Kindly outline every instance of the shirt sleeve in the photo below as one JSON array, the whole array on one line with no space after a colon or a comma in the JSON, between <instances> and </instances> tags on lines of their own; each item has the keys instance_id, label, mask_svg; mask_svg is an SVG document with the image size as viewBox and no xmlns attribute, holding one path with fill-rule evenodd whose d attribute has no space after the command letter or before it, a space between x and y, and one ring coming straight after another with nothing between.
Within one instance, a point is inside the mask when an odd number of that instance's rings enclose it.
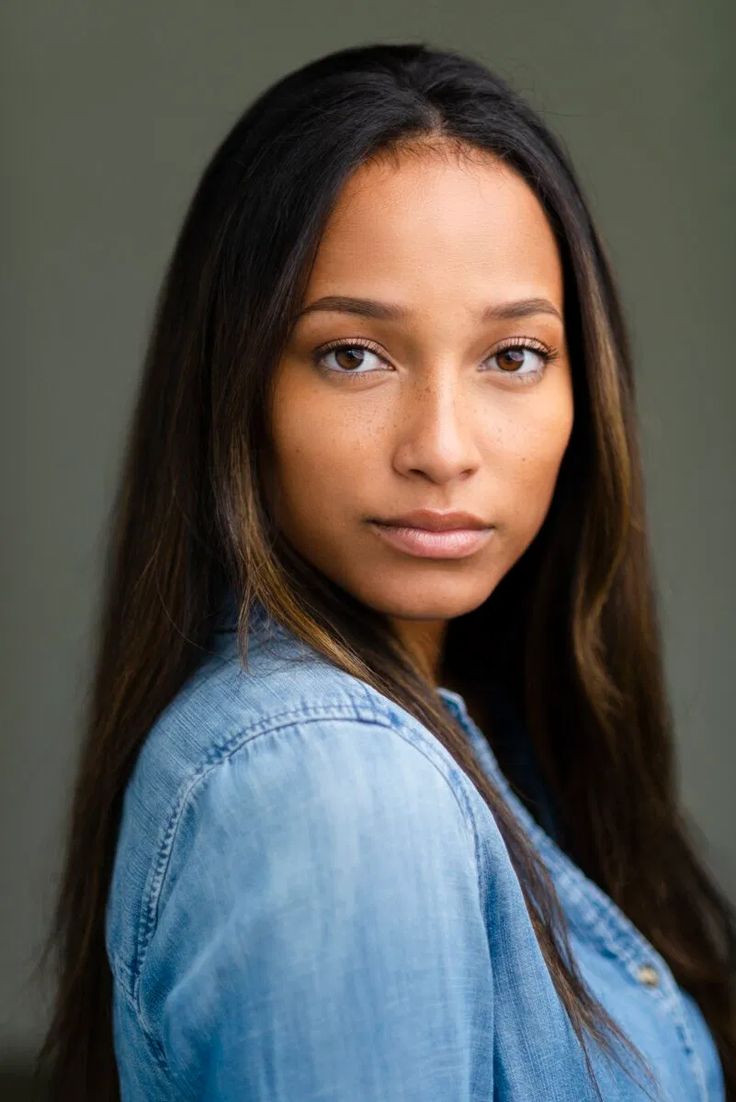
<instances>
[{"instance_id":1,"label":"shirt sleeve","mask_svg":"<svg viewBox=\"0 0 736 1102\"><path fill-rule=\"evenodd\" d=\"M233 754L213 766L192 787L179 817L157 908L157 920L142 962L139 1009L163 1056L176 1097L233 1102L421 1102L492 1097L492 978L487 935L479 893L473 827L451 782L451 765L396 729L378 722L330 718L309 720L249 737Z\"/></svg>"}]
</instances>

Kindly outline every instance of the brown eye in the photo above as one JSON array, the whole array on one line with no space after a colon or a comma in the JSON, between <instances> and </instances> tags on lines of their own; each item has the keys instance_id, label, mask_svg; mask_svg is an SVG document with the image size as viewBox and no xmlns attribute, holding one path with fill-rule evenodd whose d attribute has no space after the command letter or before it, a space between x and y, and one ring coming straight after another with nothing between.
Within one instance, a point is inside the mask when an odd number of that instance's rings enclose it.
<instances>
[{"instance_id":1,"label":"brown eye","mask_svg":"<svg viewBox=\"0 0 736 1102\"><path fill-rule=\"evenodd\" d=\"M345 346L333 350L335 361L340 367L352 370L361 365L365 355L365 349L350 346Z\"/></svg>"},{"instance_id":2,"label":"brown eye","mask_svg":"<svg viewBox=\"0 0 736 1102\"><path fill-rule=\"evenodd\" d=\"M526 357L524 351L518 348L507 348L496 354L495 358L499 363L499 365L503 370L516 371L518 367L524 364Z\"/></svg>"},{"instance_id":3,"label":"brown eye","mask_svg":"<svg viewBox=\"0 0 736 1102\"><path fill-rule=\"evenodd\" d=\"M543 376L547 364L557 357L557 351L527 340L516 340L500 349L489 358L488 362L496 361L497 367L489 369L492 373L506 376L515 383L523 384L536 382Z\"/></svg>"},{"instance_id":4,"label":"brown eye","mask_svg":"<svg viewBox=\"0 0 736 1102\"><path fill-rule=\"evenodd\" d=\"M315 363L321 370L336 375L340 374L360 377L375 373L376 369L369 366L366 370L361 370L367 362L370 366L371 357L381 364L387 364L376 350L359 342L351 342L343 341L319 348L314 352L313 357ZM327 361L330 356L334 358L335 367Z\"/></svg>"}]
</instances>

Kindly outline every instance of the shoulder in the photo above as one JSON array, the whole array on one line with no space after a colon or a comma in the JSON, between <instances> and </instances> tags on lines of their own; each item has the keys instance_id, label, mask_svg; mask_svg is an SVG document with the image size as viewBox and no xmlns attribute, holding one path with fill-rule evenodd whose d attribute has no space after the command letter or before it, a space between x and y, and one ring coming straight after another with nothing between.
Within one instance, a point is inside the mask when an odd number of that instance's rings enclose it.
<instances>
[{"instance_id":1,"label":"shoulder","mask_svg":"<svg viewBox=\"0 0 736 1102\"><path fill-rule=\"evenodd\" d=\"M445 747L414 717L369 686L332 665L315 652L283 637L278 648L253 648L244 670L232 636L222 641L162 713L145 742L126 791L107 916L108 952L117 975L132 990L163 908L186 870L205 861L215 895L247 866L247 854L275 832L286 846L305 838L317 839L311 855L315 862L349 868L352 854L365 850L367 836L433 838L472 865L475 861L476 838L469 782Z\"/></svg>"},{"instance_id":2,"label":"shoulder","mask_svg":"<svg viewBox=\"0 0 736 1102\"><path fill-rule=\"evenodd\" d=\"M178 1097L328 1098L450 1097L474 1075L489 1078L492 1066L484 1042L494 995L488 931L481 893L473 815L455 761L427 729L388 700L316 657L275 670L256 655L248 673L234 681L217 666L158 727L129 789L109 913L108 938L118 1007L124 999L133 1025L122 1039L121 1059L137 1065L148 1051ZM151 831L141 830L143 800L157 807ZM160 771L159 758L178 762Z\"/></svg>"}]
</instances>

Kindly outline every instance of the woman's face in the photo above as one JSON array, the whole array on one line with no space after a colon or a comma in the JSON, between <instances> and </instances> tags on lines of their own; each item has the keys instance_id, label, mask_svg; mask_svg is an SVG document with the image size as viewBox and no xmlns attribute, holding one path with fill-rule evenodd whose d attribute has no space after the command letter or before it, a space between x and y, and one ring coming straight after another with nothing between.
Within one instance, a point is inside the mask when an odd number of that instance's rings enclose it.
<instances>
[{"instance_id":1,"label":"woman's face","mask_svg":"<svg viewBox=\"0 0 736 1102\"><path fill-rule=\"evenodd\" d=\"M530 544L544 522L573 423L573 396L563 323L563 275L555 240L539 202L520 176L491 157L473 164L427 153L401 158L399 167L386 162L361 166L347 182L326 227L300 313L277 368L272 416L276 521L302 556L363 602L397 621L443 622L479 607ZM470 512L486 527L471 537L433 538L410 532L405 546L374 522L421 510ZM334 341L349 347L324 349Z\"/></svg>"}]
</instances>

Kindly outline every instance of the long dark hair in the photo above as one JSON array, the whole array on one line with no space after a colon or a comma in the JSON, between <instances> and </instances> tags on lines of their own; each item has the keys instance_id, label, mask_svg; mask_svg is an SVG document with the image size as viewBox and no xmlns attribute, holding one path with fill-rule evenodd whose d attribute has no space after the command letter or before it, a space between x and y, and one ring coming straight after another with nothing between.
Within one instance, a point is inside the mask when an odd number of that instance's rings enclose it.
<instances>
[{"instance_id":1,"label":"long dark hair","mask_svg":"<svg viewBox=\"0 0 736 1102\"><path fill-rule=\"evenodd\" d=\"M735 921L732 909L697 854L680 806L645 517L630 351L620 301L604 249L563 145L508 83L471 58L413 43L365 45L332 53L285 76L256 99L216 150L191 201L161 288L110 525L110 539L98 626L98 645L58 906L46 953L58 961L55 1008L39 1061L53 1083L53 1097L78 1102L119 1099L111 1026L112 983L104 939L105 908L126 782L152 723L206 653L216 612L228 591L238 596L240 653L247 664L247 629L253 600L328 659L377 688L419 718L462 766L491 808L507 843L547 965L587 1056L590 1037L611 1053L613 1039L640 1055L586 988L572 958L559 902L545 867L433 690L430 679L399 646L385 620L316 570L275 530L267 496L270 382L299 306L327 217L346 179L361 163L433 144L461 156L478 149L501 158L525 179L543 205L558 242L565 280L565 324L573 376L575 421L551 506L536 539L479 610L450 623L444 669L473 669L480 689L489 670L515 695L562 821L566 849L581 868L611 896L669 963L677 980L696 999L715 1037L731 1098L736 1098Z\"/></svg>"}]
</instances>

